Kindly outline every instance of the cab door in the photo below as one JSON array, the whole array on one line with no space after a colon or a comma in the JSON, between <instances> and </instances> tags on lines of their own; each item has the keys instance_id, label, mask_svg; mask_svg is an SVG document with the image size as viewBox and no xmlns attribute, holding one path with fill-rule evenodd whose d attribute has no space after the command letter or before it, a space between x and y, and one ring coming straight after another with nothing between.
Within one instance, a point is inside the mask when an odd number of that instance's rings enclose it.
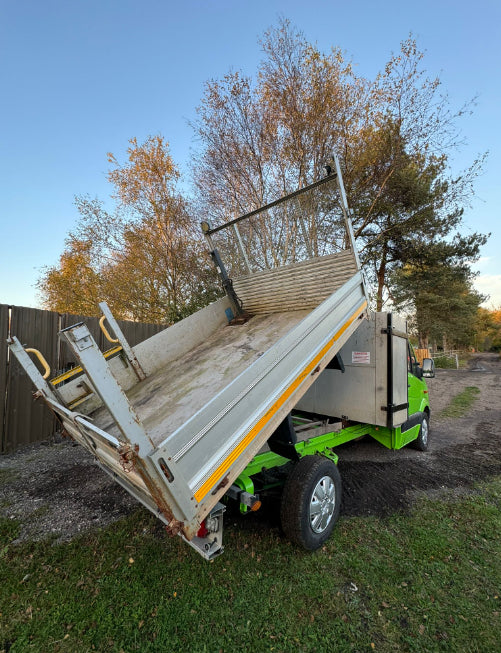
<instances>
[{"instance_id":1,"label":"cab door","mask_svg":"<svg viewBox=\"0 0 501 653\"><path fill-rule=\"evenodd\" d=\"M412 345L408 342L408 412L409 418L417 412L422 412L428 403L428 392L426 384L421 377L421 369L417 361Z\"/></svg>"}]
</instances>

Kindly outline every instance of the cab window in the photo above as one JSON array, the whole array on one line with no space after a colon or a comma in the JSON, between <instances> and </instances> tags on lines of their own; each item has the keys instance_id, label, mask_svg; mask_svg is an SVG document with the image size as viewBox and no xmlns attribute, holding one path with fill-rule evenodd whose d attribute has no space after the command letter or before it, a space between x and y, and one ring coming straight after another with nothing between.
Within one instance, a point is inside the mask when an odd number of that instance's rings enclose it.
<instances>
[{"instance_id":1,"label":"cab window","mask_svg":"<svg viewBox=\"0 0 501 653\"><path fill-rule=\"evenodd\" d=\"M408 372L419 378L419 372L420 368L413 348L410 342L408 342Z\"/></svg>"},{"instance_id":2,"label":"cab window","mask_svg":"<svg viewBox=\"0 0 501 653\"><path fill-rule=\"evenodd\" d=\"M415 375L416 373L416 368L418 364L417 361L416 355L412 346L409 341L407 344L407 371Z\"/></svg>"}]
</instances>

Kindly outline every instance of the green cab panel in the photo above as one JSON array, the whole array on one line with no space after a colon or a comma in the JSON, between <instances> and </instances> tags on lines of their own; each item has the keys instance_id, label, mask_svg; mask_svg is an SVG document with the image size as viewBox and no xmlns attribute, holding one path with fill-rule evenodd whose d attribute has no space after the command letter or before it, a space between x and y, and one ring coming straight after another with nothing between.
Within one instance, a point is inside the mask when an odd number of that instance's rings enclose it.
<instances>
[{"instance_id":1,"label":"green cab panel","mask_svg":"<svg viewBox=\"0 0 501 653\"><path fill-rule=\"evenodd\" d=\"M428 389L425 381L419 378L410 372L408 375L408 398L409 406L408 411L409 417L413 415L417 412L423 412L425 408L429 408L429 398Z\"/></svg>"}]
</instances>

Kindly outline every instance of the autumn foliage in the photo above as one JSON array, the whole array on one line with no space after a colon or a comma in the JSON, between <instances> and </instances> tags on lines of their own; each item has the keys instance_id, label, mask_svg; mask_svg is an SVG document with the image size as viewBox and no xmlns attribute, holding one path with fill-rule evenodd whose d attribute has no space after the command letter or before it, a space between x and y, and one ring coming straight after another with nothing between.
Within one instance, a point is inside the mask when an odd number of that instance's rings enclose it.
<instances>
[{"instance_id":1,"label":"autumn foliage","mask_svg":"<svg viewBox=\"0 0 501 653\"><path fill-rule=\"evenodd\" d=\"M154 136L139 145L135 138L130 141L127 163L121 165L111 153L107 157L112 166L108 178L112 185L117 206L113 214L108 213L99 200L78 196L75 201L81 217L76 230L69 235L58 265L45 269L38 285L45 306L54 310L93 315L98 309L98 301L106 300L118 318L165 323L175 322L214 299L218 291L215 276L197 225L190 212L188 202L176 189L179 173L170 156L168 145L161 136Z\"/></svg>"},{"instance_id":2,"label":"autumn foliage","mask_svg":"<svg viewBox=\"0 0 501 653\"><path fill-rule=\"evenodd\" d=\"M151 136L143 144L131 139L125 163L108 153L109 179L117 208L110 214L99 200L81 196L75 199L81 220L68 238L58 264L44 270L38 285L45 307L90 314L95 313L98 299L106 299L118 317L171 323L216 298L220 288L198 226L199 216L219 225L319 179L335 151L340 159L358 248L373 295L374 307L381 310L388 300L398 301L397 281L406 286L402 301L409 303L409 284L404 271L423 269L430 278L452 265L464 270L477 257L486 237L480 234L462 235L463 210L473 192L473 183L482 165L482 156L460 175L450 175L450 157L461 140L457 122L469 107L452 110L437 78L427 76L422 64L424 56L410 36L373 79L362 77L337 47L324 54L284 19L264 34L261 44L263 59L254 77L235 71L206 83L193 127L198 145L192 161L193 188L189 198L179 190L180 175L163 136ZM339 211L298 204L304 228L285 214L279 221L264 213L254 227L252 247L260 266L271 267L294 260L301 247L316 255L328 252L338 234ZM478 307L480 296L468 295L468 316L473 302ZM459 304L453 314L459 316Z\"/></svg>"}]
</instances>

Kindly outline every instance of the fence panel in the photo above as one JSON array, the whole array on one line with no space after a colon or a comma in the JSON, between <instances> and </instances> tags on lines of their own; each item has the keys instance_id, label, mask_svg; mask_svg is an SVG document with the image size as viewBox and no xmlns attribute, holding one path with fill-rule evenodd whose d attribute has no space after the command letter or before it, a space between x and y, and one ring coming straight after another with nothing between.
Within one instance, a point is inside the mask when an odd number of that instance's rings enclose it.
<instances>
[{"instance_id":1,"label":"fence panel","mask_svg":"<svg viewBox=\"0 0 501 653\"><path fill-rule=\"evenodd\" d=\"M6 409L5 432L3 447L3 451L10 451L19 446L46 439L54 433L56 422L52 412L47 408L43 402L30 399L33 389L32 383L15 358L10 356L7 377ZM22 344L35 348L41 351L53 371L57 370L58 358L57 341L54 335L57 331L60 317L57 313L30 308L13 306L11 312L11 325L10 332L18 338Z\"/></svg>"},{"instance_id":2,"label":"fence panel","mask_svg":"<svg viewBox=\"0 0 501 653\"><path fill-rule=\"evenodd\" d=\"M9 306L5 305L0 305L0 451L4 451L4 440L6 433L5 427L6 411L7 373L8 357L8 351L7 340L9 333Z\"/></svg>"},{"instance_id":3,"label":"fence panel","mask_svg":"<svg viewBox=\"0 0 501 653\"><path fill-rule=\"evenodd\" d=\"M423 363L424 358L430 358L430 353L429 349L415 349L415 354L418 362L421 367Z\"/></svg>"},{"instance_id":4,"label":"fence panel","mask_svg":"<svg viewBox=\"0 0 501 653\"><path fill-rule=\"evenodd\" d=\"M14 357L9 357L6 341L9 335L16 335L22 344L40 350L50 365L52 377L78 364L64 338L58 337L58 332L62 329L80 322L85 322L98 345L103 352L113 346L104 336L99 326L99 318L79 315L64 314L23 307L0 306L0 452L5 453L13 450L20 446L47 439L55 433L58 423L50 410L40 401L36 402L30 399L33 389L32 383ZM120 327L129 343L132 347L167 327L162 325L120 321Z\"/></svg>"}]
</instances>

